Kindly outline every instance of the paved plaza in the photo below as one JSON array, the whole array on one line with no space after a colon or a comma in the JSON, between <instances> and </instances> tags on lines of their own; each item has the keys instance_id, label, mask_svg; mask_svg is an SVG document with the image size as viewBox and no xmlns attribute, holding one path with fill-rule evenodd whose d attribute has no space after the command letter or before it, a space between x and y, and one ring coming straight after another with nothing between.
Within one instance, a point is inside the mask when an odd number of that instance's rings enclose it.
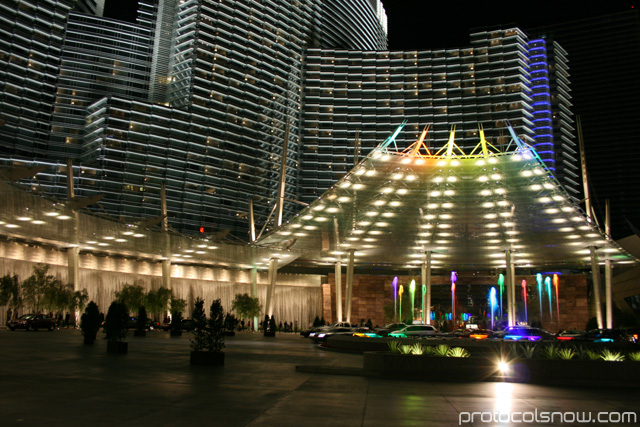
<instances>
[{"instance_id":1,"label":"paved plaza","mask_svg":"<svg viewBox=\"0 0 640 427\"><path fill-rule=\"evenodd\" d=\"M354 375L332 375L296 372L295 365L326 365L346 373L362 366L362 355L322 351L310 341L295 334L280 334L274 339L266 339L261 334L241 333L226 340L226 362L224 367L193 367L189 365L189 333L175 339L165 332L149 332L145 338L128 337L129 353L125 355L106 354L106 341L99 339L95 346L83 346L80 332L72 329L49 332L12 332L2 329L0 333L0 425L59 426L174 426L186 425L223 426L445 426L465 425L482 426L524 424L513 422L488 422L489 412L499 411L516 421L536 413L539 420L531 425L580 425L569 412L578 412L596 417L598 412L612 412L614 421L619 413L638 410L639 394L637 390L609 388L605 389L568 388L490 382L467 384L390 380ZM558 414L553 423L542 423L543 412L561 411L567 422L561 423Z\"/></svg>"}]
</instances>

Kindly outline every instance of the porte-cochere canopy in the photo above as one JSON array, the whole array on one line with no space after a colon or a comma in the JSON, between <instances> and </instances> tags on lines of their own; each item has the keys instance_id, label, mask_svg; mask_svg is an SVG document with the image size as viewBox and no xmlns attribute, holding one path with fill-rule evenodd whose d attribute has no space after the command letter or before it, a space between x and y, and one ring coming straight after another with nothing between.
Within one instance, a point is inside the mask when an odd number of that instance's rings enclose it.
<instances>
[{"instance_id":1,"label":"porte-cochere canopy","mask_svg":"<svg viewBox=\"0 0 640 427\"><path fill-rule=\"evenodd\" d=\"M498 150L486 140L480 128L480 142L470 154L464 153L454 142L455 129L445 146L432 154L424 143L426 129L414 144L402 151L395 146L395 139L403 127L403 123L388 139L377 147L342 179L309 206L257 242L261 246L287 247L304 253L296 262L327 264L343 260L350 249L354 251L356 267L392 268L418 267L429 250L433 268L463 269L485 269L506 268L505 252L509 250L515 267L534 268L578 268L590 266L590 247L595 247L600 261L610 259L614 265L634 263L638 261L608 238L567 193L531 147L520 140L509 126L512 142L503 150Z\"/></svg>"}]
</instances>

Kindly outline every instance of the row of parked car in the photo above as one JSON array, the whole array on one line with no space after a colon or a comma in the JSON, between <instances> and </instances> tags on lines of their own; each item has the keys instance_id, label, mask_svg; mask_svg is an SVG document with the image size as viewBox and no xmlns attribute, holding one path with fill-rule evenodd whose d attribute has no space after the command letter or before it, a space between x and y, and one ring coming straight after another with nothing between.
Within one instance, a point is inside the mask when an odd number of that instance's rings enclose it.
<instances>
[{"instance_id":1,"label":"row of parked car","mask_svg":"<svg viewBox=\"0 0 640 427\"><path fill-rule=\"evenodd\" d=\"M12 320L7 323L7 327L14 332L17 329L23 329L27 331L37 331L40 329L44 329L52 331L58 326L58 320L45 314L26 314ZM161 330L168 331L171 327L170 323L162 323L150 319L146 319L145 330ZM188 318L181 320L181 330L186 331L192 331L194 328L193 320ZM131 317L128 326L131 330L137 328L137 317Z\"/></svg>"},{"instance_id":2,"label":"row of parked car","mask_svg":"<svg viewBox=\"0 0 640 427\"><path fill-rule=\"evenodd\" d=\"M478 340L484 339L514 341L563 341L586 342L613 342L622 343L626 342L639 343L638 334L640 330L636 329L596 329L588 331L570 330L553 334L541 328L526 326L512 326L499 331L476 329L458 329L451 332L440 332L432 325L409 325L402 323L396 323L388 324L382 327L371 329L350 324L346 322L339 322L331 325L312 328L301 332L302 336L311 338L315 342L322 342L332 335L348 335L368 337L428 338L464 338Z\"/></svg>"}]
</instances>

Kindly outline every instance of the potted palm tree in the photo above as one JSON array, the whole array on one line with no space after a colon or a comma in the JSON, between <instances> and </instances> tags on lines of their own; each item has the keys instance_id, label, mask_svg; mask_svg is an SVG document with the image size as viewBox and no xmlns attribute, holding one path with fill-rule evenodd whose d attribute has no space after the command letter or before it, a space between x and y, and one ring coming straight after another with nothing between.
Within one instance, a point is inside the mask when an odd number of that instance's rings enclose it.
<instances>
[{"instance_id":1,"label":"potted palm tree","mask_svg":"<svg viewBox=\"0 0 640 427\"><path fill-rule=\"evenodd\" d=\"M84 338L83 341L85 345L93 345L97 336L97 332L99 331L101 325L99 309L95 302L91 301L87 306L81 318L80 327Z\"/></svg>"},{"instance_id":2,"label":"potted palm tree","mask_svg":"<svg viewBox=\"0 0 640 427\"><path fill-rule=\"evenodd\" d=\"M204 310L204 301L198 297L195 302L195 306L193 314L194 327L193 336L191 340L191 348L190 363L193 365L200 365L219 366L224 365L224 354L222 350L224 347L224 314L220 299L213 301L210 310L210 316L208 320Z\"/></svg>"},{"instance_id":3,"label":"potted palm tree","mask_svg":"<svg viewBox=\"0 0 640 427\"><path fill-rule=\"evenodd\" d=\"M107 352L112 353L127 353L128 349L128 343L123 341L126 337L129 318L128 310L125 304L117 300L112 302L108 310L104 326L107 342Z\"/></svg>"}]
</instances>

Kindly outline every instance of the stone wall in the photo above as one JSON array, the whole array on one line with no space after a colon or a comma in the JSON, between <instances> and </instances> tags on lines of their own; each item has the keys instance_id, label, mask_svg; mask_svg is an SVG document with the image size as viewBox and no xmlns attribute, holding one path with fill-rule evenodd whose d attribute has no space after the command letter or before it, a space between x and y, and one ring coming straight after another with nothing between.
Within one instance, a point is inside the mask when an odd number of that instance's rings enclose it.
<instances>
[{"instance_id":1,"label":"stone wall","mask_svg":"<svg viewBox=\"0 0 640 427\"><path fill-rule=\"evenodd\" d=\"M589 316L589 310L587 298L587 275L559 275L559 304L560 318L558 322L555 292L554 287L550 311L548 295L543 293L541 326L553 331L564 329L585 329ZM370 319L374 325L382 325L389 322L385 318L383 309L384 305L393 301L393 291L391 285L394 276L354 275L351 321L359 323L361 319ZM499 281L497 276L464 275L459 274L457 284L457 309L471 298L475 305L487 305L489 289ZM521 284L526 279L527 287L527 319L529 324L540 321L540 307L535 276L520 276L516 275L516 300L518 321L525 322L524 303ZM432 276L432 306L438 305L449 313L451 306L450 276ZM323 316L327 322L336 321L335 275L329 274L328 283L323 285ZM421 277L399 276L398 285L403 285L406 289L413 278L418 284ZM343 320L347 320L344 300L346 293L343 274ZM421 303L418 290L416 296L416 308ZM506 307L506 289L503 296L503 303ZM486 316L488 323L490 316Z\"/></svg>"}]
</instances>

